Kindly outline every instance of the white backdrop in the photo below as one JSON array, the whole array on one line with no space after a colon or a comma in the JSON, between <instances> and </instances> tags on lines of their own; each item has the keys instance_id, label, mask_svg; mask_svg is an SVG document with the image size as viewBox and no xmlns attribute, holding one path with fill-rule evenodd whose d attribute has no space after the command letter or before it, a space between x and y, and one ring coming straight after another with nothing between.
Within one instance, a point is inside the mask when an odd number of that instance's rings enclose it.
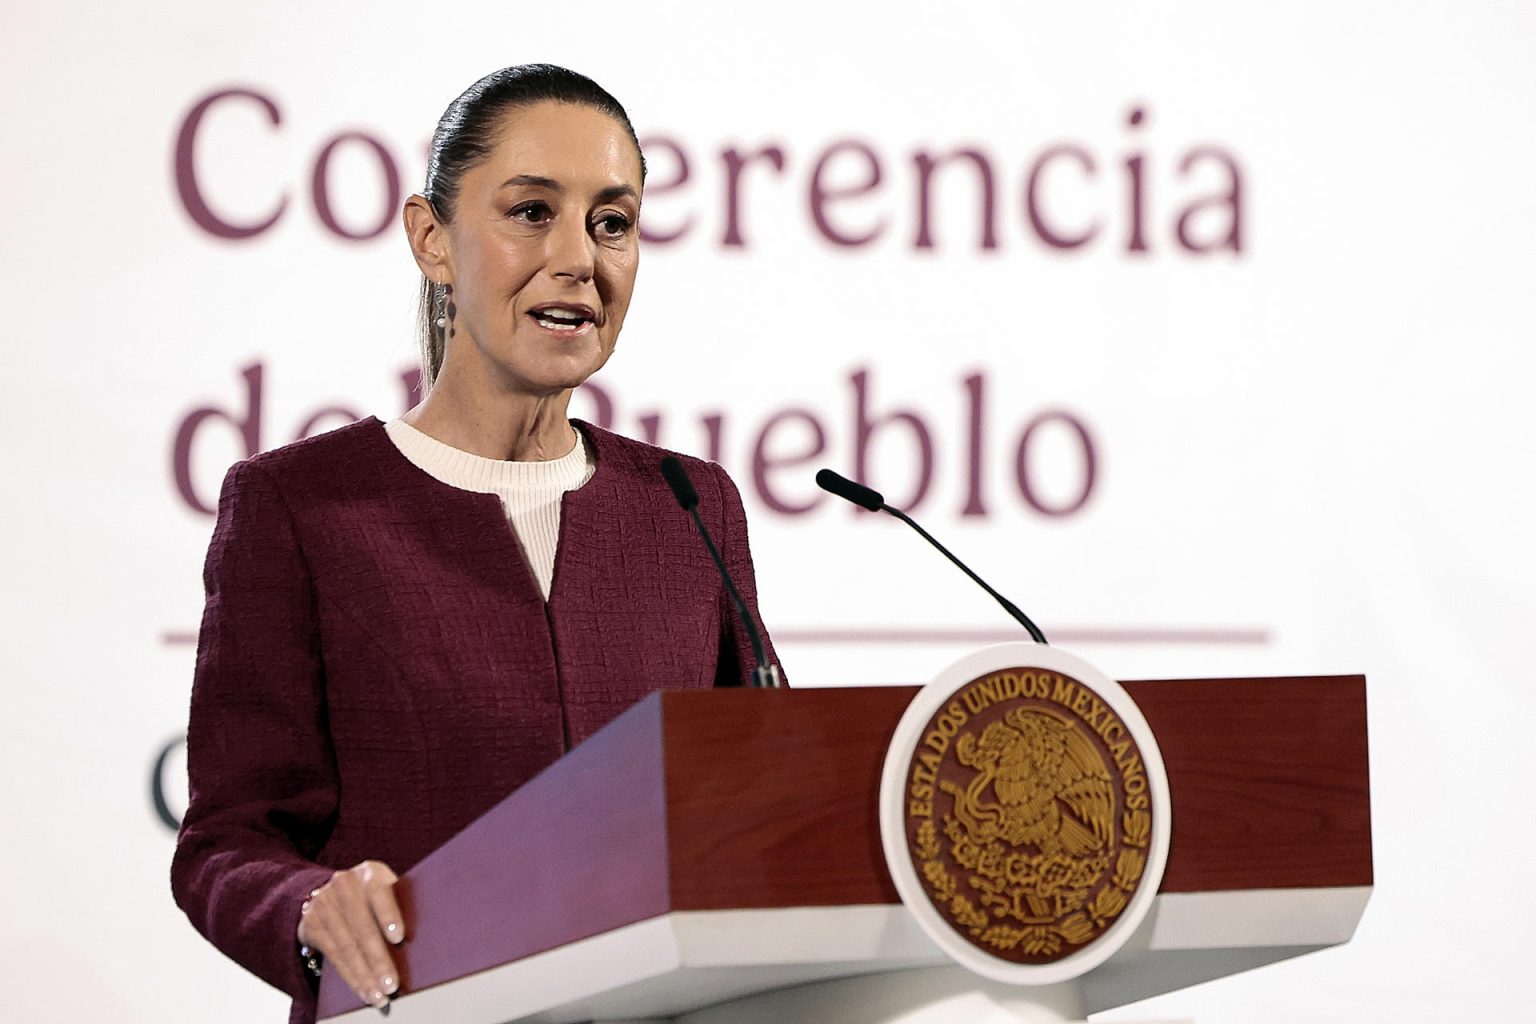
<instances>
[{"instance_id":1,"label":"white backdrop","mask_svg":"<svg viewBox=\"0 0 1536 1024\"><path fill-rule=\"evenodd\" d=\"M10 337L3 419L5 627L0 945L6 1019L277 1022L286 1003L200 941L171 903L166 877L173 839L150 803L151 762L183 727L209 519L176 486L174 438L195 409L216 407L249 424L248 368L261 368L260 446L283 444L326 406L389 418L405 408L398 375L411 366L415 273L390 210L383 152L407 191L420 185L425 141L443 106L479 74L510 63L547 59L591 73L623 100L654 149L648 229L682 237L649 246L619 354L596 382L613 401L615 428L638 435L656 413L662 444L706 453L705 417L721 415L721 457L748 499L764 614L797 685L922 681L1009 620L899 527L814 500L813 469L857 465L859 387L867 423L907 410L932 434L932 483L915 512L1062 643L1119 677L1366 672L1369 677L1377 892L1352 945L1159 999L1110 1016L1192 1016L1203 1024L1516 1019L1528 914L1536 898L1523 764L1536 702L1529 657L1535 421L1530 383L1536 17L1518 3L1069 4L867 5L273 3L224 8L190 1L149 5L12 3L1 48L5 230L0 279ZM893 420L867 437L869 480L898 502L913 496L919 459L911 425ZM195 430L185 468L194 500L212 501L222 469L246 451L233 421L211 416ZM178 186L176 140L198 101L231 88L267 98L231 97L209 107ZM193 215L189 179L211 215L233 225L278 220L245 240L215 237ZM1054 249L1031 222L1027 182L1037 164L1036 215L1057 236L1100 227L1083 246ZM757 158L741 171L731 238L728 155L780 150L782 171ZM959 151L932 173L925 247L920 160ZM327 142L349 132L329 160L319 212L311 179ZM992 173L991 246L986 245L981 165ZM1016 478L1019 439L1036 419L1024 461L1031 503ZM833 245L827 233L878 235L862 247ZM172 753L171 810L185 788Z\"/></svg>"}]
</instances>

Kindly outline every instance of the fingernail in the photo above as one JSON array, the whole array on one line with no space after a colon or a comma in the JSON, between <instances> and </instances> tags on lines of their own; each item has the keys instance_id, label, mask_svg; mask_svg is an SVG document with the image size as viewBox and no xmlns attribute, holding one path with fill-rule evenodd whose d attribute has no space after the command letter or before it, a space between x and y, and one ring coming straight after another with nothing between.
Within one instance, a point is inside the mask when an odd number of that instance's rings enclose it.
<instances>
[{"instance_id":1,"label":"fingernail","mask_svg":"<svg viewBox=\"0 0 1536 1024\"><path fill-rule=\"evenodd\" d=\"M384 976L381 980L381 988L386 993L392 993L396 990L397 986L395 979L391 976Z\"/></svg>"},{"instance_id":2,"label":"fingernail","mask_svg":"<svg viewBox=\"0 0 1536 1024\"><path fill-rule=\"evenodd\" d=\"M399 925L395 923L391 923L386 926L387 937L390 942L398 944L402 940Z\"/></svg>"},{"instance_id":3,"label":"fingernail","mask_svg":"<svg viewBox=\"0 0 1536 1024\"><path fill-rule=\"evenodd\" d=\"M370 1001L374 1006L383 1006L386 1002L385 997L381 991L375 990Z\"/></svg>"}]
</instances>

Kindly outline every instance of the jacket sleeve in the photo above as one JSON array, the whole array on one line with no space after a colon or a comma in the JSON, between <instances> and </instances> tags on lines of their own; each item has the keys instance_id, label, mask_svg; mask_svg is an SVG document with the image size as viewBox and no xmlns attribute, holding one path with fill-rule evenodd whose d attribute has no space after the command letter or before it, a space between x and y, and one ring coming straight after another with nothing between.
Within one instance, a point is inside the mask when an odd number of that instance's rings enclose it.
<instances>
[{"instance_id":1,"label":"jacket sleeve","mask_svg":"<svg viewBox=\"0 0 1536 1024\"><path fill-rule=\"evenodd\" d=\"M748 540L747 520L739 491L725 470L717 464L709 463L719 491L719 507L722 511L721 556L738 588L751 616L761 632L765 658L769 664L779 664L768 630L759 612L754 568ZM722 627L721 650L717 665L716 686L750 686L750 675L756 663L750 640L728 593L721 587L721 617ZM787 677L781 664L780 678L782 685L788 685Z\"/></svg>"},{"instance_id":2,"label":"jacket sleeve","mask_svg":"<svg viewBox=\"0 0 1536 1024\"><path fill-rule=\"evenodd\" d=\"M329 832L338 804L339 785L327 726L314 591L289 510L266 470L256 461L235 465L226 477L205 568L206 605L200 633L187 736L189 803L180 831L171 871L173 894L196 928L223 952L261 978L299 999L312 999L311 981L298 958L295 933L302 901L333 873L312 861Z\"/></svg>"}]
</instances>

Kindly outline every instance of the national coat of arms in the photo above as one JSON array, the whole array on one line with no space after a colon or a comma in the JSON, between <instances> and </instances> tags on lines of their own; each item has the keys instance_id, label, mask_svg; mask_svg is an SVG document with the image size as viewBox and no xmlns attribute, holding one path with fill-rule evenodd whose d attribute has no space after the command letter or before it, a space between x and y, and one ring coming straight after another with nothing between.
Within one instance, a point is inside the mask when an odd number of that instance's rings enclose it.
<instances>
[{"instance_id":1,"label":"national coat of arms","mask_svg":"<svg viewBox=\"0 0 1536 1024\"><path fill-rule=\"evenodd\" d=\"M963 687L926 724L906 772L905 819L908 850L927 896L956 932L987 953L1018 964L1050 964L1086 946L1112 926L1138 888L1147 866L1154 819L1146 767L1130 730L1105 700L1076 678L1044 669L1018 668L988 673Z\"/></svg>"}]
</instances>

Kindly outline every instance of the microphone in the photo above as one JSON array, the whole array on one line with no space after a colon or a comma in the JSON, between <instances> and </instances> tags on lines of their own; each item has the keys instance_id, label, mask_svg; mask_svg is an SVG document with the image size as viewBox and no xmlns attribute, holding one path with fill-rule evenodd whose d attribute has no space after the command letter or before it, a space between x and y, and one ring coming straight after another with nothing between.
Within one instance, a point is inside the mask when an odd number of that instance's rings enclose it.
<instances>
[{"instance_id":1,"label":"microphone","mask_svg":"<svg viewBox=\"0 0 1536 1024\"><path fill-rule=\"evenodd\" d=\"M886 504L880 493L866 486L848 479L824 467L817 472L815 479L820 488L870 511L883 511L901 520L911 527L996 600L1008 614L1024 627L1036 643L1048 644L1043 633L1020 609L988 584L903 511Z\"/></svg>"},{"instance_id":2,"label":"microphone","mask_svg":"<svg viewBox=\"0 0 1536 1024\"><path fill-rule=\"evenodd\" d=\"M777 688L781 685L777 666L766 662L761 635L704 524L697 508L699 501L698 495L681 461L672 456L665 456L660 463L661 472L680 506L692 515L707 548L733 601L751 645L756 664L752 676L752 686L759 688Z\"/></svg>"}]
</instances>

